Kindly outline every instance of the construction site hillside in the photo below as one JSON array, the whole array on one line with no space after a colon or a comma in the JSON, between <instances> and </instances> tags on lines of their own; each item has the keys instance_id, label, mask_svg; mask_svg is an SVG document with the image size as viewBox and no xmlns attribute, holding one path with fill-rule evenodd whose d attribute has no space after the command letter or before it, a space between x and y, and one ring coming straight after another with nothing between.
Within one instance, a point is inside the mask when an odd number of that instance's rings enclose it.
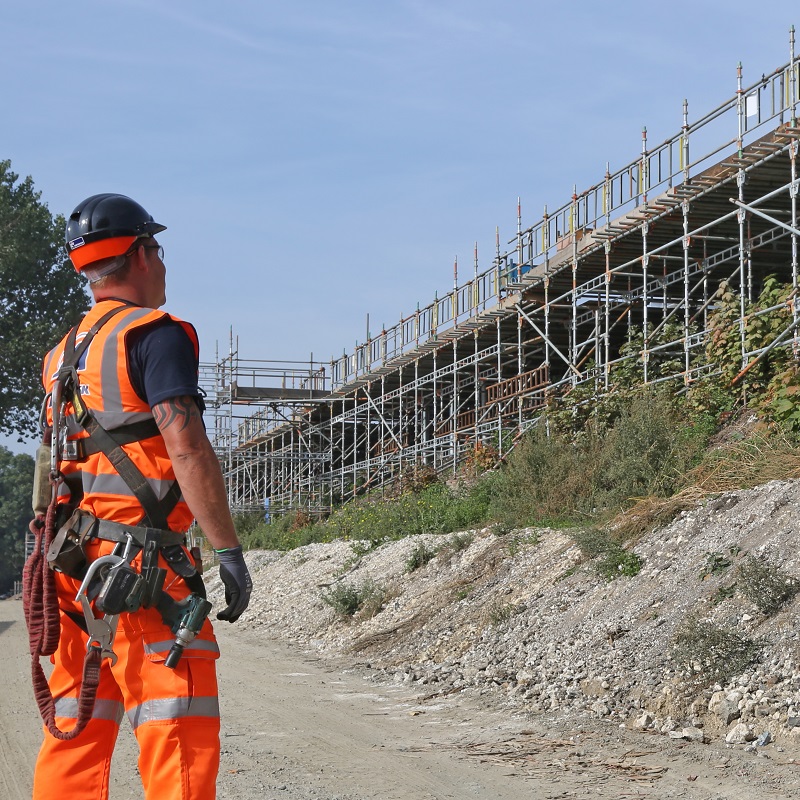
<instances>
[{"instance_id":1,"label":"construction site hillside","mask_svg":"<svg viewBox=\"0 0 800 800\"><path fill-rule=\"evenodd\" d=\"M456 273L453 287L393 326L370 335L351 352L327 363L256 361L240 357L238 342L232 338L228 353L200 367L214 421L213 441L223 466L231 506L235 511L260 510L270 515L301 509L313 516L366 491L384 487L412 470L454 471L476 448L493 447L500 458L520 434L538 421L548 401L585 386L598 396L608 390L612 368L626 360L636 364L644 382L669 382L679 392L718 369L705 355L709 321L722 283L739 296L741 366L744 371L776 346L798 352L798 165L800 65L791 28L788 63L746 85L739 65L736 91L730 98L692 122L686 101L675 134L657 144L643 130L640 151L621 169L610 171L532 224L524 224L518 205L516 236L509 242L497 241L491 265L481 270L477 257L466 281ZM791 321L767 346L749 350L744 322L747 309L770 275L794 287L788 302Z\"/></svg>"}]
</instances>

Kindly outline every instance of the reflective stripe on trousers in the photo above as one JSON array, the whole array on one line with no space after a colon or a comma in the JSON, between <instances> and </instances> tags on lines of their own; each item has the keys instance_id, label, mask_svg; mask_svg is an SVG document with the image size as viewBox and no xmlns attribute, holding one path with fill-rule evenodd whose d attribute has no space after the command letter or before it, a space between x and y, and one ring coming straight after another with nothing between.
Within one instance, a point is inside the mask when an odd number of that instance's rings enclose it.
<instances>
[{"instance_id":1,"label":"reflective stripe on trousers","mask_svg":"<svg viewBox=\"0 0 800 800\"><path fill-rule=\"evenodd\" d=\"M204 640L196 639L184 648L184 652L189 651L189 652L206 651L212 654L219 655L219 650L218 646L215 642ZM166 656L173 645L175 641L174 637L167 640L145 643L145 653L150 655L162 653Z\"/></svg>"},{"instance_id":2,"label":"reflective stripe on trousers","mask_svg":"<svg viewBox=\"0 0 800 800\"><path fill-rule=\"evenodd\" d=\"M136 730L139 726L150 722L175 720L187 718L202 717L219 718L219 705L217 697L196 697L190 698L185 697L150 700L128 711L127 715L133 729Z\"/></svg>"},{"instance_id":3,"label":"reflective stripe on trousers","mask_svg":"<svg viewBox=\"0 0 800 800\"><path fill-rule=\"evenodd\" d=\"M95 702L92 715L92 719L96 719L109 720L114 722L118 725L121 721L124 715L124 708L121 701L97 698ZM57 717L66 719L77 720L78 716L78 701L77 697L60 697L55 702L55 713Z\"/></svg>"}]
</instances>

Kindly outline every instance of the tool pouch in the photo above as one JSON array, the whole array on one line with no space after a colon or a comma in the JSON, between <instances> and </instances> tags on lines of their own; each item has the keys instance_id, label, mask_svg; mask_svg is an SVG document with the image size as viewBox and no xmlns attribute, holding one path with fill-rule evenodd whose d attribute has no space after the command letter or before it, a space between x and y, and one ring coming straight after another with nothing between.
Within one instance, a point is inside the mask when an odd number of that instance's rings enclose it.
<instances>
[{"instance_id":1,"label":"tool pouch","mask_svg":"<svg viewBox=\"0 0 800 800\"><path fill-rule=\"evenodd\" d=\"M195 568L198 574L202 575L204 570L203 566L201 550L199 546L192 546L189 551L191 556L194 563Z\"/></svg>"},{"instance_id":2,"label":"tool pouch","mask_svg":"<svg viewBox=\"0 0 800 800\"><path fill-rule=\"evenodd\" d=\"M191 592L198 594L204 599L206 595L205 586L201 576L195 566L194 559L189 552L181 545L172 545L161 548L161 552L171 569L184 579Z\"/></svg>"},{"instance_id":3,"label":"tool pouch","mask_svg":"<svg viewBox=\"0 0 800 800\"><path fill-rule=\"evenodd\" d=\"M158 566L159 545L155 534L152 530L146 533L142 553L142 575L144 582L144 588L142 596L142 605L146 608L150 608L156 604L161 595L166 577L166 570Z\"/></svg>"},{"instance_id":4,"label":"tool pouch","mask_svg":"<svg viewBox=\"0 0 800 800\"><path fill-rule=\"evenodd\" d=\"M91 537L96 521L94 516L80 509L75 509L64 523L57 517L57 524L61 523L47 553L47 561L50 569L59 571L72 578L82 579L88 566L84 548L86 541ZM63 511L59 509L59 518L70 511L66 507Z\"/></svg>"},{"instance_id":5,"label":"tool pouch","mask_svg":"<svg viewBox=\"0 0 800 800\"><path fill-rule=\"evenodd\" d=\"M125 612L134 612L142 606L142 597L145 590L145 584L141 575L127 565L120 565L108 570L97 598L96 603L97 608L106 614L116 615Z\"/></svg>"}]
</instances>

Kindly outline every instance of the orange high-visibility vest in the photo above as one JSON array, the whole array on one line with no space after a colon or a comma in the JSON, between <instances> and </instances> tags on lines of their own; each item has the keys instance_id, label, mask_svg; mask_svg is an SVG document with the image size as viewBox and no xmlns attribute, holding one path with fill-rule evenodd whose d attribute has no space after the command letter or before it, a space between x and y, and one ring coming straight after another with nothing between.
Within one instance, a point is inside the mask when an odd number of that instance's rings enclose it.
<instances>
[{"instance_id":1,"label":"orange high-visibility vest","mask_svg":"<svg viewBox=\"0 0 800 800\"><path fill-rule=\"evenodd\" d=\"M137 395L130 377L126 339L133 330L164 319L171 319L184 328L198 354L198 339L193 326L164 312L127 304L118 300L104 300L97 303L80 322L76 339L78 345L92 326L114 307L121 307L120 311L101 327L76 366L81 398L99 424L109 432L119 432L134 424L152 423L147 438L123 444L122 448L144 477L159 499L167 497L176 480L163 438L156 430L150 406ZM91 453L80 460L61 460L60 468L66 479L60 490L61 502L69 502L71 490L82 491L79 507L99 518L130 525L140 524L145 513L141 504L103 451ZM63 359L67 340L67 336L44 358L43 381L46 392L51 392ZM167 515L168 529L185 532L194 518L182 498ZM73 406L67 402L66 423L69 441L87 440L88 433L77 423ZM47 424L52 426L52 409L48 403Z\"/></svg>"}]
</instances>

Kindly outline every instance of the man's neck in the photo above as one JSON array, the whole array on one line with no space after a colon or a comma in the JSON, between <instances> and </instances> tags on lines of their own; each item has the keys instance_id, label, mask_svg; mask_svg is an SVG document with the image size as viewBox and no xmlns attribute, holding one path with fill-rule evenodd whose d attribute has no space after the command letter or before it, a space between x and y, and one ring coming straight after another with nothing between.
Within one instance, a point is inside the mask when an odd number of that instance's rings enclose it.
<instances>
[{"instance_id":1,"label":"man's neck","mask_svg":"<svg viewBox=\"0 0 800 800\"><path fill-rule=\"evenodd\" d=\"M96 304L107 301L116 302L120 302L125 304L130 305L141 307L141 305L132 301L119 296L113 295L108 295L99 298L95 298Z\"/></svg>"},{"instance_id":2,"label":"man's neck","mask_svg":"<svg viewBox=\"0 0 800 800\"><path fill-rule=\"evenodd\" d=\"M120 286L119 285L97 290L92 290L95 302L98 303L107 300L116 300L135 305L147 307L143 297L141 297L141 292L136 291L134 287Z\"/></svg>"}]
</instances>

